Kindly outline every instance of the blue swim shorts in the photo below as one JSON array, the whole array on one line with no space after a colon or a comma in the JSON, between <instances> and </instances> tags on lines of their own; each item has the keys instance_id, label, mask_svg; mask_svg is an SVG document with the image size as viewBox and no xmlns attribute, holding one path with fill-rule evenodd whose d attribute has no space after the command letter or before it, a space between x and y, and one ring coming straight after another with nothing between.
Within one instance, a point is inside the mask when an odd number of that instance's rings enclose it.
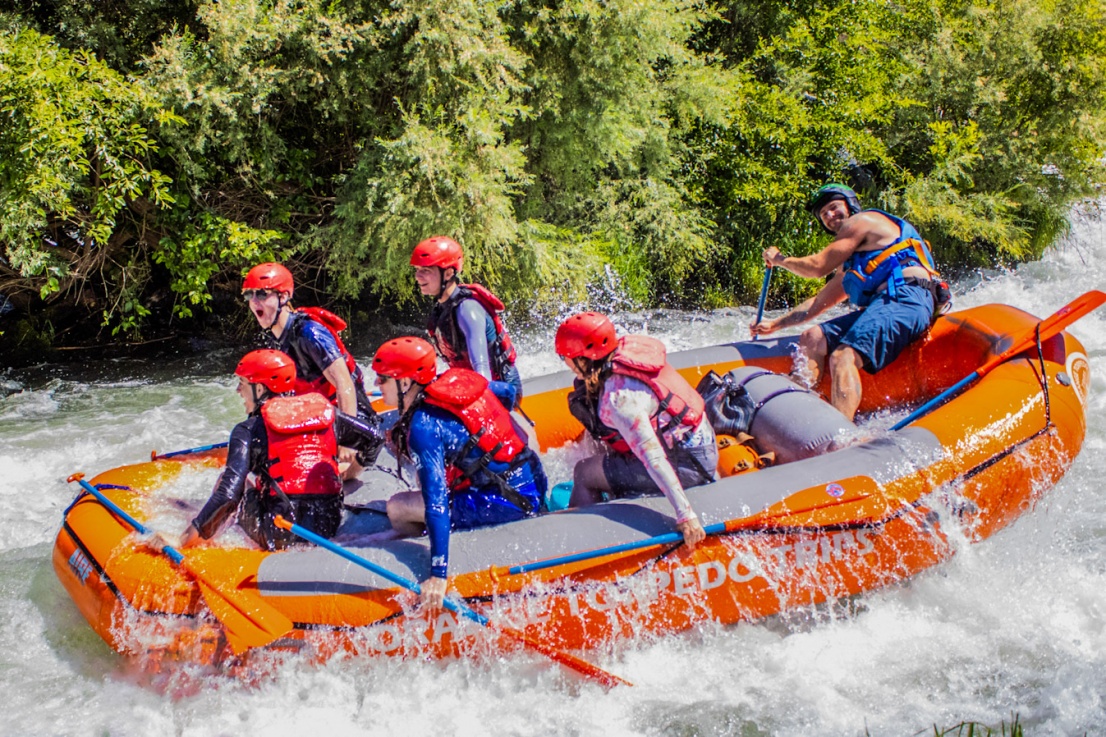
<instances>
[{"instance_id":1,"label":"blue swim shorts","mask_svg":"<svg viewBox=\"0 0 1106 737\"><path fill-rule=\"evenodd\" d=\"M865 370L874 374L892 362L908 345L922 336L931 325L934 306L931 292L924 287L908 284L897 289L897 298L893 300L884 292L878 295L869 306L827 321L820 326L827 341L827 355L842 345L851 347L862 357Z\"/></svg>"},{"instance_id":2,"label":"blue swim shorts","mask_svg":"<svg viewBox=\"0 0 1106 737\"><path fill-rule=\"evenodd\" d=\"M501 524L522 519L527 516L524 511L520 509L503 497L496 488L474 487L450 494L450 514L451 528L455 530L471 529L484 526ZM515 470L507 479L511 486L523 496L532 506L533 513L541 512L543 500L547 485L544 475L536 479L526 466Z\"/></svg>"}]
</instances>

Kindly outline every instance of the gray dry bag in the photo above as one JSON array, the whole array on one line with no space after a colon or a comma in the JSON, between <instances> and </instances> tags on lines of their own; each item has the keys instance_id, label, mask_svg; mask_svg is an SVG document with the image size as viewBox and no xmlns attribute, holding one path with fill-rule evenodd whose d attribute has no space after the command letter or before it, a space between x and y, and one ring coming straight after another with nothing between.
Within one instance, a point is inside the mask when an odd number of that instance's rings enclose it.
<instances>
[{"instance_id":1,"label":"gray dry bag","mask_svg":"<svg viewBox=\"0 0 1106 737\"><path fill-rule=\"evenodd\" d=\"M855 432L855 425L818 395L797 385L787 377L757 367L749 366L736 369L721 378L712 372L705 376L697 388L704 397L708 418L717 433L736 436L743 431L753 436L755 444L762 453L774 453L777 464L805 459L831 450L835 438Z\"/></svg>"}]
</instances>

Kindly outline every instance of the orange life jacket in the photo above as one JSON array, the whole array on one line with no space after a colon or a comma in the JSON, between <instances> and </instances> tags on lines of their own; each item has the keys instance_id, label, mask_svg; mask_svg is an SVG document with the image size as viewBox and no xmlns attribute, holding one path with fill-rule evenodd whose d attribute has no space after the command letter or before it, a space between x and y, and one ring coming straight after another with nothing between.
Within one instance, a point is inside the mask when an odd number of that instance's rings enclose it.
<instances>
[{"instance_id":1,"label":"orange life jacket","mask_svg":"<svg viewBox=\"0 0 1106 737\"><path fill-rule=\"evenodd\" d=\"M271 398L261 407L261 414L267 433L269 461L268 481L275 482L281 492L290 497L306 494L317 495L338 495L342 490L337 461L337 442L333 427L335 416L334 406L317 392L300 396ZM270 493L277 493L277 489L270 489Z\"/></svg>"},{"instance_id":2,"label":"orange life jacket","mask_svg":"<svg viewBox=\"0 0 1106 737\"><path fill-rule=\"evenodd\" d=\"M702 396L667 362L665 346L658 340L647 336L632 335L621 338L618 346L609 359L610 373L623 375L638 379L647 385L658 399L659 405L657 411L649 418L659 437L680 425L696 428L703 416L705 407ZM630 452L629 446L617 431L604 425L599 419L597 407L584 409L573 408L573 412L596 438L608 443L618 452ZM594 415L585 421L580 412L586 412ZM668 414L668 420L662 423L663 414Z\"/></svg>"}]
</instances>

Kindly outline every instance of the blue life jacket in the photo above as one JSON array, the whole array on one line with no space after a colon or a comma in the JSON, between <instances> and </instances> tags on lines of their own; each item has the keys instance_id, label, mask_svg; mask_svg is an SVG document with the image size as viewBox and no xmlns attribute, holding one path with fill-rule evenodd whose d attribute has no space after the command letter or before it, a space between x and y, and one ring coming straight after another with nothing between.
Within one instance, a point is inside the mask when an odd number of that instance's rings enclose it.
<instances>
[{"instance_id":1,"label":"blue life jacket","mask_svg":"<svg viewBox=\"0 0 1106 737\"><path fill-rule=\"evenodd\" d=\"M900 236L894 242L878 250L854 252L843 265L844 272L842 284L850 302L860 307L865 307L871 302L882 286L886 284L889 297L895 300L897 289L905 285L903 271L905 267L920 266L928 272L931 280L940 280L928 244L911 224L902 219L877 209L870 209L863 212L875 212L888 218L900 228Z\"/></svg>"}]
</instances>

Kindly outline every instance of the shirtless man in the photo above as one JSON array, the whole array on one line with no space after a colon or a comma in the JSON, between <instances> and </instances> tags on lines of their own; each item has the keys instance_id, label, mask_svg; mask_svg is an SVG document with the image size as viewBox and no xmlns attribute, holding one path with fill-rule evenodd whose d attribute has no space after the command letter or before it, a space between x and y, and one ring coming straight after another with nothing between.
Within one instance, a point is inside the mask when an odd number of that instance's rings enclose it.
<instances>
[{"instance_id":1,"label":"shirtless man","mask_svg":"<svg viewBox=\"0 0 1106 737\"><path fill-rule=\"evenodd\" d=\"M823 250L809 256L787 257L771 246L762 253L768 267L780 267L806 278L832 277L818 293L785 315L750 325L752 335L765 335L812 320L845 299L860 309L809 328L800 335L800 358L806 365L796 367L811 384L816 386L828 364L832 405L852 421L861 400L860 368L874 374L892 362L908 345L926 333L934 318L935 301L943 288L927 244L910 223L877 209L862 210L854 190L839 184L828 184L816 191L809 208L824 229L835 237Z\"/></svg>"}]
</instances>

